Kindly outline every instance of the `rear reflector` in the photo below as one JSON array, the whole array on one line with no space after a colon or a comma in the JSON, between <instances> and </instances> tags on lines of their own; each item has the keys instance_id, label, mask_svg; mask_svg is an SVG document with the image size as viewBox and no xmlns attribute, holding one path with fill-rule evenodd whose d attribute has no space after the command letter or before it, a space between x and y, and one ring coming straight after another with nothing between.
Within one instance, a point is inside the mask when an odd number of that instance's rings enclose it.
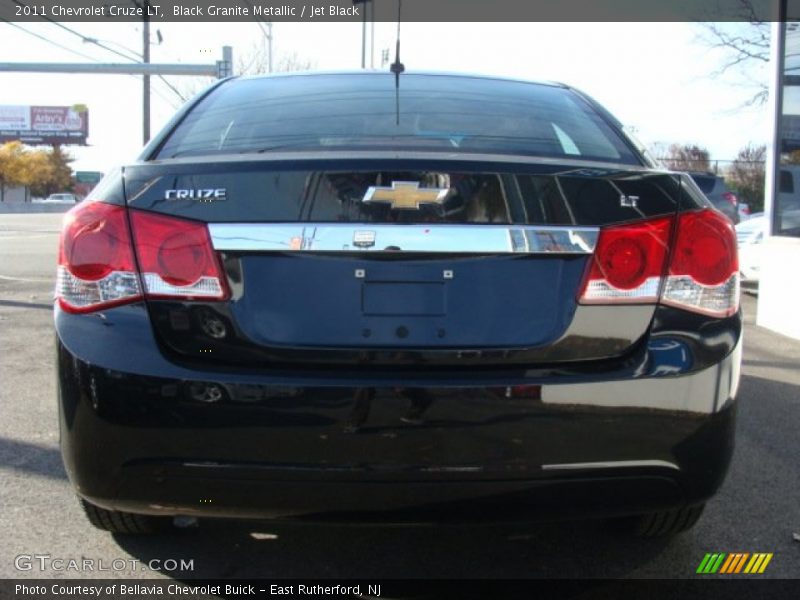
<instances>
[{"instance_id":1,"label":"rear reflector","mask_svg":"<svg viewBox=\"0 0 800 600\"><path fill-rule=\"evenodd\" d=\"M135 247L145 291L147 297L222 300L228 296L221 265L212 245L206 224L140 211L131 211L131 222L135 243Z\"/></svg>"},{"instance_id":2,"label":"rear reflector","mask_svg":"<svg viewBox=\"0 0 800 600\"><path fill-rule=\"evenodd\" d=\"M61 307L68 312L87 312L135 301L143 298L131 245L125 208L98 202L78 204L65 215L60 242L56 291L56 297Z\"/></svg>"},{"instance_id":3,"label":"rear reflector","mask_svg":"<svg viewBox=\"0 0 800 600\"><path fill-rule=\"evenodd\" d=\"M730 316L739 309L739 285L735 230L727 218L713 209L682 213L678 218L675 234L671 235L673 218L663 218L627 225L608 227L601 230L596 249L587 271L579 298L580 304L654 303L658 302L713 316ZM674 240L670 250L671 236Z\"/></svg>"}]
</instances>

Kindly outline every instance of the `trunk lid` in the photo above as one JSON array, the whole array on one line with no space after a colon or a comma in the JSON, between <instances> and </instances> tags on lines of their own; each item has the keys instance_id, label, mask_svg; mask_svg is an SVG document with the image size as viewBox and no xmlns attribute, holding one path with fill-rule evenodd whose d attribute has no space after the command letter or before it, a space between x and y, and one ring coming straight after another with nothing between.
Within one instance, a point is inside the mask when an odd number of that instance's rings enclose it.
<instances>
[{"instance_id":1,"label":"trunk lid","mask_svg":"<svg viewBox=\"0 0 800 600\"><path fill-rule=\"evenodd\" d=\"M503 159L386 156L322 158L297 153L283 157L174 160L138 164L125 168L125 188L128 207L208 223L213 245L222 258L232 297L223 303L149 299L148 306L160 341L169 352L194 360L241 365L290 364L459 365L494 365L607 359L622 356L648 331L653 306L579 307L576 298L601 226L676 214L681 187L676 175L636 168L580 163Z\"/></svg>"}]
</instances>

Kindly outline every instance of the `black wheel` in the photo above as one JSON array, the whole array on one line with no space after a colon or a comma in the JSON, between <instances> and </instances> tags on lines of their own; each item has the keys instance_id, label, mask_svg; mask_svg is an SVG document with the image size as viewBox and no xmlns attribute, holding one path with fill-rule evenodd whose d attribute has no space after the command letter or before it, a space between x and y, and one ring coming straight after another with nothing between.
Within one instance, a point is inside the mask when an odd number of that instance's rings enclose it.
<instances>
[{"instance_id":1,"label":"black wheel","mask_svg":"<svg viewBox=\"0 0 800 600\"><path fill-rule=\"evenodd\" d=\"M675 535L693 527L699 519L706 504L700 504L676 509L656 512L638 516L631 520L633 534L639 537L658 537Z\"/></svg>"},{"instance_id":2,"label":"black wheel","mask_svg":"<svg viewBox=\"0 0 800 600\"><path fill-rule=\"evenodd\" d=\"M159 517L116 511L111 511L94 505L80 498L81 505L90 523L99 529L114 533L127 534L151 534L165 531L171 526L171 519L167 517Z\"/></svg>"}]
</instances>

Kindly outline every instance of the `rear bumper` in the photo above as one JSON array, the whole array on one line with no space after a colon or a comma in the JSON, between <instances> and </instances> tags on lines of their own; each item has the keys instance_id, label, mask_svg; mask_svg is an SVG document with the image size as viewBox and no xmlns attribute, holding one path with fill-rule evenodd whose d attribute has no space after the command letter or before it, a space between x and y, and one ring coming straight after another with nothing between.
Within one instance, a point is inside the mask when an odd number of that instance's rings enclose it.
<instances>
[{"instance_id":1,"label":"rear bumper","mask_svg":"<svg viewBox=\"0 0 800 600\"><path fill-rule=\"evenodd\" d=\"M535 520L559 517L624 515L697 503L709 498L722 482L732 453L736 394L742 341L737 339L734 350L713 366L684 374L616 380L599 374L584 381L565 380L555 372L546 377L522 371L502 376L478 373L444 376L397 374L342 376L335 372L253 373L195 371L169 362L160 353L142 306L131 306L109 311L103 316L57 314L62 457L78 494L105 508L152 514L285 518L330 518L385 521Z\"/></svg>"}]
</instances>

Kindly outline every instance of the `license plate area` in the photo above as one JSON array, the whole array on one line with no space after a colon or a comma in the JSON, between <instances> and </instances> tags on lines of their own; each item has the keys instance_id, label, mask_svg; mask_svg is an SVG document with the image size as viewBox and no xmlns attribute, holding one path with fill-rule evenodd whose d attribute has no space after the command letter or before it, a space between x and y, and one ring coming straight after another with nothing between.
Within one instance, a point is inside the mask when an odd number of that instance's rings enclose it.
<instances>
[{"instance_id":1,"label":"license plate area","mask_svg":"<svg viewBox=\"0 0 800 600\"><path fill-rule=\"evenodd\" d=\"M443 316L446 312L446 295L444 283L422 282L381 282L364 282L362 289L362 310L364 315L369 316Z\"/></svg>"},{"instance_id":2,"label":"license plate area","mask_svg":"<svg viewBox=\"0 0 800 600\"><path fill-rule=\"evenodd\" d=\"M471 349L534 347L552 341L562 334L572 317L575 293L584 269L585 259L566 261L555 257L503 256L473 257L418 257L403 259L366 259L360 256L294 255L269 255L242 258L245 294L230 304L234 319L255 343L266 346L331 349L346 348L448 348Z\"/></svg>"}]
</instances>

